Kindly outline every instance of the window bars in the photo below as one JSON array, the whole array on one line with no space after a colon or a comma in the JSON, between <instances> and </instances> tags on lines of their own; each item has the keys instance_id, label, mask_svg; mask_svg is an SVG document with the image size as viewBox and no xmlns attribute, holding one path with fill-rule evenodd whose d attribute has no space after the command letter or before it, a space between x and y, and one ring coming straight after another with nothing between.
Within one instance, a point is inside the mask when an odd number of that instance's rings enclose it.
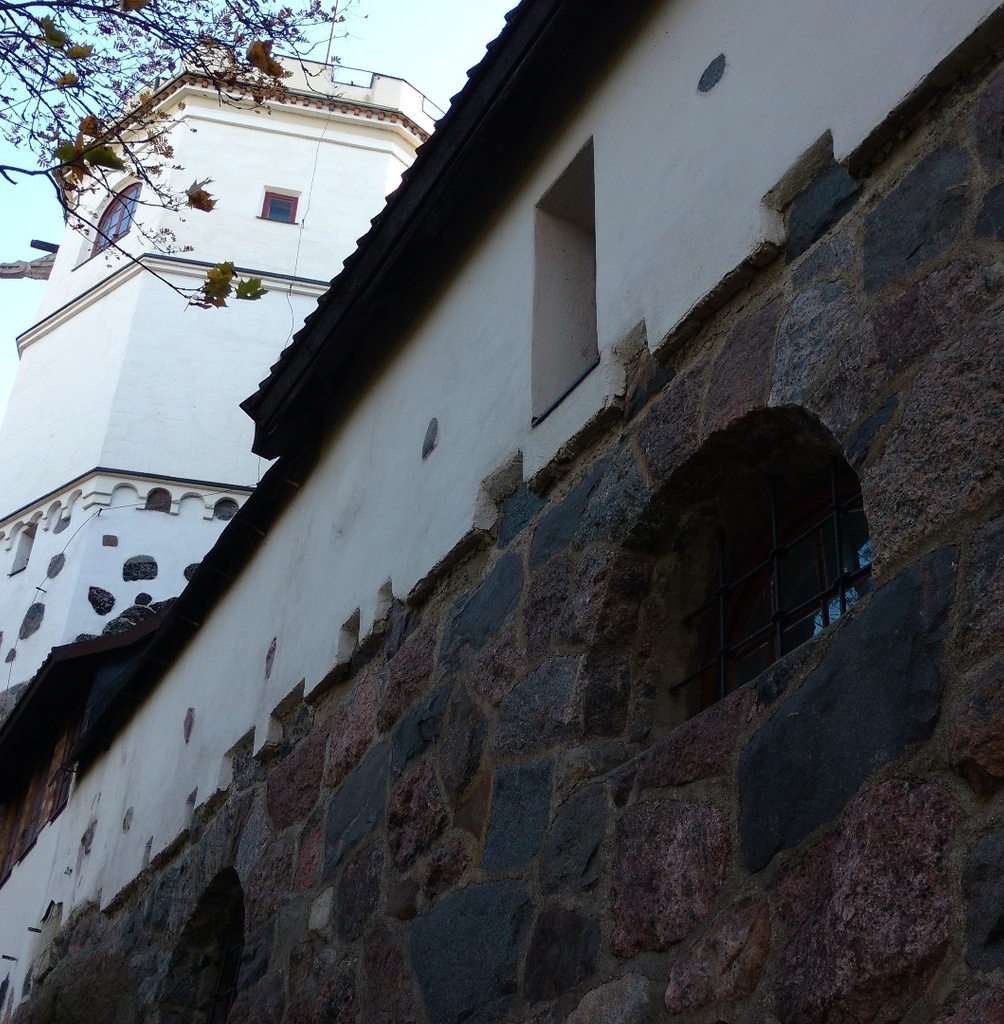
<instances>
[{"instance_id":1,"label":"window bars","mask_svg":"<svg viewBox=\"0 0 1004 1024\"><path fill-rule=\"evenodd\" d=\"M749 546L744 559L731 558L725 532L718 534L718 582L713 598L688 616L684 624L701 623L709 639L704 662L695 672L671 688L674 693L700 680L702 708L720 700L844 614L869 589L872 557L859 483L852 471L833 462L828 481L807 490L782 508L777 498L778 481L771 478L769 522Z\"/></svg>"}]
</instances>

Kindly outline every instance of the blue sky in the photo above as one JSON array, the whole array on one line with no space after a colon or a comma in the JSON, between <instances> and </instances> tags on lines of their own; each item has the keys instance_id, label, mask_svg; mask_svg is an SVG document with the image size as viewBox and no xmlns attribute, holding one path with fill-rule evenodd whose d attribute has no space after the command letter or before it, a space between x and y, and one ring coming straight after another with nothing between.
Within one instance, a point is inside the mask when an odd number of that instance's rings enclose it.
<instances>
[{"instance_id":1,"label":"blue sky","mask_svg":"<svg viewBox=\"0 0 1004 1024\"><path fill-rule=\"evenodd\" d=\"M503 29L504 14L516 4L516 0L357 0L345 11L344 38L336 39L334 51L343 64L405 78L443 109L466 81L466 71L483 58L485 45ZM50 185L44 180L23 180L14 187L0 179L0 261L7 262L42 255L28 248L31 238L57 242L62 238L62 218ZM15 337L32 325L45 283L24 281L0 281L0 415L6 406L17 365ZM27 163L25 156L0 143L0 163ZM226 310L205 311L205 315L226 315Z\"/></svg>"}]
</instances>

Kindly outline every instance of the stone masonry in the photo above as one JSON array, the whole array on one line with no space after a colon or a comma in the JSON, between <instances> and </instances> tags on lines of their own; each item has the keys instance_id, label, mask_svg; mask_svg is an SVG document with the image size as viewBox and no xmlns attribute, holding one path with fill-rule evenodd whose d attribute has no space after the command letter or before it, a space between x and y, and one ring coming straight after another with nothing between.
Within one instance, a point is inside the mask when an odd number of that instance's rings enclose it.
<instances>
[{"instance_id":1,"label":"stone masonry","mask_svg":"<svg viewBox=\"0 0 1004 1024\"><path fill-rule=\"evenodd\" d=\"M85 908L55 938L15 1019L21 1024L181 1020L163 1009L166 966L201 893L228 868L243 887L245 946L231 1022L638 1024L652 1020L693 1024L955 1024L1004 1022L1004 662L1004 322L1004 71L957 85L919 128L858 178L832 171L789 210L791 246L684 343L666 345L634 366L622 415L535 495L522 488L503 508L497 536L444 576L421 606L393 608L383 638L304 705L290 710L286 742L263 758L239 757L226 799L195 817L186 838L105 912ZM696 715L693 697L674 687L701 660L702 642L685 618L715 583L701 536L736 517L716 496L718 483L757 465L798 466L841 454L860 477L875 559L873 590L838 622L727 699Z\"/></svg>"}]
</instances>

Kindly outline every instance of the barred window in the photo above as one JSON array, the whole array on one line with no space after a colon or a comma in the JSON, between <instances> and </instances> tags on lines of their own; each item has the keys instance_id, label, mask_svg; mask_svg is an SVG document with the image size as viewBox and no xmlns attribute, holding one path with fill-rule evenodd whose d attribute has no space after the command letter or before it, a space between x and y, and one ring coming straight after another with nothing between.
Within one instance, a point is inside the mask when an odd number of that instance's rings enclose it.
<instances>
[{"instance_id":1,"label":"barred window","mask_svg":"<svg viewBox=\"0 0 1004 1024\"><path fill-rule=\"evenodd\" d=\"M706 707L753 679L784 655L827 628L871 589L872 550L857 475L841 460L835 460L825 478L814 481L800 491L782 500L778 479L766 479L767 516L745 540L737 541L720 531L718 542L716 585L711 598L687 618L707 640L702 665L673 689L700 688L700 708Z\"/></svg>"}]
</instances>

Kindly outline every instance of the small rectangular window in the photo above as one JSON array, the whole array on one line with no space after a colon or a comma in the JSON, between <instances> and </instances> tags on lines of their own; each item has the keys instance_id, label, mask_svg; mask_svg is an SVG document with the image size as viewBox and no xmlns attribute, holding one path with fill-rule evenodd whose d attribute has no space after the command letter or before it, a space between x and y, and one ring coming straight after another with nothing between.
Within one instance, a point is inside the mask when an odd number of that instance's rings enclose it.
<instances>
[{"instance_id":1,"label":"small rectangular window","mask_svg":"<svg viewBox=\"0 0 1004 1024\"><path fill-rule=\"evenodd\" d=\"M287 223L296 223L297 197L266 191L261 215L263 219Z\"/></svg>"},{"instance_id":2,"label":"small rectangular window","mask_svg":"<svg viewBox=\"0 0 1004 1024\"><path fill-rule=\"evenodd\" d=\"M593 145L591 139L538 203L535 212L535 236L532 347L532 407L534 425L544 418L581 380L599 362L596 319L596 261Z\"/></svg>"}]
</instances>

